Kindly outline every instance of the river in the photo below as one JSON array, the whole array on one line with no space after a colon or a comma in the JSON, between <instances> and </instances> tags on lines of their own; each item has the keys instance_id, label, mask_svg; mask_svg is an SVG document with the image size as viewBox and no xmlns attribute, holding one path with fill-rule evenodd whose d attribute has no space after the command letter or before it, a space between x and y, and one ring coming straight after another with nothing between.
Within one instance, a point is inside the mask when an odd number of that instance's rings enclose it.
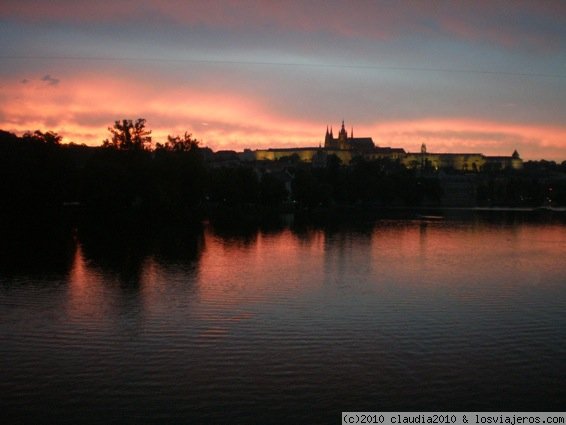
<instances>
[{"instance_id":1,"label":"river","mask_svg":"<svg viewBox=\"0 0 566 425\"><path fill-rule=\"evenodd\" d=\"M64 237L26 235L4 242L0 267L0 396L4 418L39 423L262 423L339 423L341 411L535 411L564 410L566 395L566 226L557 223L470 219L466 220L380 220L354 225L283 227L274 229L218 230L210 225L198 230L151 233L69 228Z\"/></svg>"}]
</instances>

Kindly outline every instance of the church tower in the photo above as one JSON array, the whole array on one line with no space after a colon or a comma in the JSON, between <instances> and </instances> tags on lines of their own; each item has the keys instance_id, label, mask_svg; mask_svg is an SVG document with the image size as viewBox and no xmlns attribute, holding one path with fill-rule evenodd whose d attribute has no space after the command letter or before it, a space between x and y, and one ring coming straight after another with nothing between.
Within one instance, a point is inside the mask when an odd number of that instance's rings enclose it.
<instances>
[{"instance_id":1,"label":"church tower","mask_svg":"<svg viewBox=\"0 0 566 425\"><path fill-rule=\"evenodd\" d=\"M421 161L420 168L423 169L425 168L426 162L427 150L426 145L424 142L421 146Z\"/></svg>"},{"instance_id":2,"label":"church tower","mask_svg":"<svg viewBox=\"0 0 566 425\"><path fill-rule=\"evenodd\" d=\"M326 128L324 147L327 148L335 148L335 141L333 135L332 127L330 127L330 132L327 125L327 130Z\"/></svg>"},{"instance_id":3,"label":"church tower","mask_svg":"<svg viewBox=\"0 0 566 425\"><path fill-rule=\"evenodd\" d=\"M358 139L354 139L353 127L352 125L350 134L346 131L344 120L342 120L341 127L338 133L337 138L334 138L333 133L332 126L326 128L325 136L324 141L324 147L329 149L350 150L354 148L358 141ZM365 138L369 140L368 144L371 144L371 148L374 147L373 143L370 138Z\"/></svg>"},{"instance_id":4,"label":"church tower","mask_svg":"<svg viewBox=\"0 0 566 425\"><path fill-rule=\"evenodd\" d=\"M348 137L347 132L344 125L344 121L342 119L342 124L341 129L339 133L338 139L339 145L339 149L344 150L346 150L348 146L348 142L347 141Z\"/></svg>"}]
</instances>

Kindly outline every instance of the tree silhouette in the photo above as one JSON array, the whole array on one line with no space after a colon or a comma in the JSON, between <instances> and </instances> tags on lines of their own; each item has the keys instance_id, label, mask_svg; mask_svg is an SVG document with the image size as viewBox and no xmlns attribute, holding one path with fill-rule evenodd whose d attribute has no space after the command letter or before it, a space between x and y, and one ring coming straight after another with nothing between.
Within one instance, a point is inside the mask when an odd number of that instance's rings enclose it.
<instances>
[{"instance_id":1,"label":"tree silhouette","mask_svg":"<svg viewBox=\"0 0 566 425\"><path fill-rule=\"evenodd\" d=\"M165 144L157 143L155 149L176 152L188 152L198 148L199 142L195 139L193 139L191 133L185 132L183 136L175 136L167 135L167 141Z\"/></svg>"},{"instance_id":2,"label":"tree silhouette","mask_svg":"<svg viewBox=\"0 0 566 425\"><path fill-rule=\"evenodd\" d=\"M59 145L63 137L52 131L48 131L44 133L39 130L32 132L28 131L23 134L22 139L26 141L32 141L44 143L51 145Z\"/></svg>"},{"instance_id":3,"label":"tree silhouette","mask_svg":"<svg viewBox=\"0 0 566 425\"><path fill-rule=\"evenodd\" d=\"M150 149L152 141L151 134L151 130L146 130L146 119L140 118L135 121L125 119L121 121L115 121L113 128L108 126L108 130L111 134L111 140L105 139L102 146L115 148L120 150L137 151Z\"/></svg>"}]
</instances>

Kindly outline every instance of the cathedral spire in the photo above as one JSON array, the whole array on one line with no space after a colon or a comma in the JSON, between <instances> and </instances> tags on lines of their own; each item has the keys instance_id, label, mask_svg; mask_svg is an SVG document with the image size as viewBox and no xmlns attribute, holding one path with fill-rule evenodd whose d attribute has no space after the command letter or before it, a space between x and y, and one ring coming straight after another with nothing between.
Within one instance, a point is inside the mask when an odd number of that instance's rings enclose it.
<instances>
[{"instance_id":1,"label":"cathedral spire","mask_svg":"<svg viewBox=\"0 0 566 425\"><path fill-rule=\"evenodd\" d=\"M343 150L347 149L348 145L348 136L346 128L345 130L344 120L342 120L342 125L339 133L338 136L339 149Z\"/></svg>"}]
</instances>

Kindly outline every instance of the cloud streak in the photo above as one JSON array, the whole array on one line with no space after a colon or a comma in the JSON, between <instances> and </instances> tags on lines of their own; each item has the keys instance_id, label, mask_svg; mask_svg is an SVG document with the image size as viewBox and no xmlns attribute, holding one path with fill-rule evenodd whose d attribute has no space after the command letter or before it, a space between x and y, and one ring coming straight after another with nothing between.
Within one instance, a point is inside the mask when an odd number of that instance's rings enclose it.
<instances>
[{"instance_id":1,"label":"cloud streak","mask_svg":"<svg viewBox=\"0 0 566 425\"><path fill-rule=\"evenodd\" d=\"M566 4L559 0L540 0L536 2L521 0L466 1L460 0L425 2L411 2L383 1L379 2L326 0L273 2L254 0L197 1L193 2L178 1L160 2L153 0L134 0L86 2L70 0L53 0L48 3L40 0L6 0L0 12L0 17L32 22L47 21L77 25L88 23L127 25L144 25L151 29L156 23L175 24L181 26L219 28L242 32L267 30L272 33L296 31L306 34L316 32L343 37L364 38L380 40L410 36L435 36L446 35L467 40L495 43L508 47L531 47L558 48L564 45L565 30L563 24L566 14Z\"/></svg>"},{"instance_id":2,"label":"cloud streak","mask_svg":"<svg viewBox=\"0 0 566 425\"><path fill-rule=\"evenodd\" d=\"M425 120L403 121L393 121L376 125L372 129L373 133L378 134L377 143L401 144L410 151L418 152L422 143L426 144L429 151L434 152L454 152L483 153L489 155L510 155L516 148L524 159L540 159L544 157L560 161L566 159L566 149L564 145L566 138L566 126L542 126L482 120L433 118Z\"/></svg>"},{"instance_id":3,"label":"cloud streak","mask_svg":"<svg viewBox=\"0 0 566 425\"><path fill-rule=\"evenodd\" d=\"M86 75L79 78L70 79L56 91L37 92L40 88L15 83L0 99L0 128L18 132L37 129L54 130L65 136L65 141L85 142L97 146L108 136L106 129L115 119L143 117L147 119L156 141L164 140L168 134L181 134L187 131L191 132L206 145L216 149L232 149L304 146L317 146L322 143L325 125L339 123L307 117L299 118L278 113L262 98L243 97L237 91L212 94L208 89L199 90L192 87L161 87L157 90L130 79ZM355 123L355 118L349 123L354 125L358 136L371 136L378 145L400 147L417 152L421 143L426 143L430 151L466 152L480 152L493 155L508 155L516 148L526 158L566 159L566 127L517 124L485 120L435 118L399 121L382 119L364 124ZM37 108L37 94L41 95L41 108ZM11 98L18 98L19 102L5 102Z\"/></svg>"},{"instance_id":4,"label":"cloud streak","mask_svg":"<svg viewBox=\"0 0 566 425\"><path fill-rule=\"evenodd\" d=\"M0 128L19 132L38 129L59 131L69 140L97 145L107 136L106 129L116 119L146 117L156 139L189 131L214 149L231 149L319 145L327 124L337 125L342 118L355 126L356 134L372 136L379 145L418 150L423 141L435 151L479 151L489 154L508 154L517 147L526 158L566 159L566 140L563 112L566 108L565 1L527 1L350 1L326 0L271 2L256 0L195 1L103 0L96 2L61 0L5 0L0 11L0 56L4 62L0 70Z\"/></svg>"},{"instance_id":5,"label":"cloud streak","mask_svg":"<svg viewBox=\"0 0 566 425\"><path fill-rule=\"evenodd\" d=\"M106 136L106 127L117 119L143 117L147 119L157 137L165 138L167 134L182 133L189 130L209 144L217 148L226 147L260 146L269 143L303 143L309 139L309 122L291 119L270 114L267 106L254 99L244 98L235 93L216 94L191 88L161 88L157 91L130 79L114 78L84 77L80 79L69 80L66 85L56 92L37 92L41 88L15 85L1 95L0 100L18 98L17 102L2 101L0 106L1 128L20 132L36 128L57 130L73 139L80 135L85 143L96 145ZM37 107L37 95L42 97L41 108ZM202 134L196 134L195 127L203 128ZM199 124L204 121L209 124L205 126Z\"/></svg>"},{"instance_id":6,"label":"cloud streak","mask_svg":"<svg viewBox=\"0 0 566 425\"><path fill-rule=\"evenodd\" d=\"M52 86L56 86L59 84L60 80L52 77L48 74L41 78L41 81L45 82L47 85Z\"/></svg>"}]
</instances>

